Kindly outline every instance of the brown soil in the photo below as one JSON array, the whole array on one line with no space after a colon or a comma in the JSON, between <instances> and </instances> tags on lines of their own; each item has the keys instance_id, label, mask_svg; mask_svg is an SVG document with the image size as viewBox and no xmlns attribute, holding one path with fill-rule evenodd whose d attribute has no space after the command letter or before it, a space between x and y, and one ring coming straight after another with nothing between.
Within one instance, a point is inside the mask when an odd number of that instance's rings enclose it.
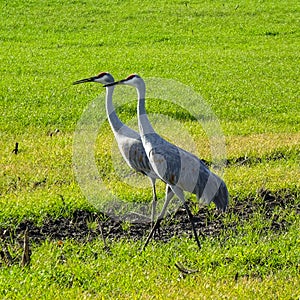
<instances>
[{"instance_id":1,"label":"brown soil","mask_svg":"<svg viewBox=\"0 0 300 300\"><path fill-rule=\"evenodd\" d=\"M12 243L22 245L25 229L28 228L30 243L39 243L47 239L59 241L70 239L80 242L85 242L90 241L96 238L104 238L107 240L117 240L123 238L135 240L145 239L150 230L150 224L130 224L107 217L100 213L91 212L82 210L76 210L71 217L61 217L57 219L46 219L42 225L38 226L31 221L23 221L13 230L9 228L0 228L0 243L3 249ZM231 233L236 231L236 227L244 221L251 219L255 213L260 213L261 218L269 220L268 225L264 230L275 231L286 230L290 224L286 219L287 214L292 210L299 214L300 212L300 204L295 194L291 194L287 192L280 192L273 194L267 190L260 190L256 197L240 200L237 198L232 199L227 213L221 214L210 208L206 207L201 208L194 216L195 225L202 238L220 236L221 232L230 230ZM158 240L167 241L174 236L192 236L191 227L186 213L183 208L179 208L175 214L167 216L161 224L160 233L156 234L154 238Z\"/></svg>"}]
</instances>

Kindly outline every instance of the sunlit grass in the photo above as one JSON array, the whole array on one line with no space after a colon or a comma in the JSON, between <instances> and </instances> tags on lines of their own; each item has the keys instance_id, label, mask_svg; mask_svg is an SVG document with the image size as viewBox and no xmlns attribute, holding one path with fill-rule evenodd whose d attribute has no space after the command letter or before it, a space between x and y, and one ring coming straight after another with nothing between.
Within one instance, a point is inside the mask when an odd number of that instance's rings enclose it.
<instances>
[{"instance_id":1,"label":"sunlit grass","mask_svg":"<svg viewBox=\"0 0 300 300\"><path fill-rule=\"evenodd\" d=\"M2 156L1 187L2 221L15 216L29 216L40 219L47 213L58 216L60 214L51 210L58 209L62 204L61 197L75 209L77 205L89 206L75 180L72 161L72 135L61 133L51 136L47 133L40 135L24 135L19 137L19 153L16 155L10 152L14 147L13 139L8 139L8 143L3 145L6 155ZM226 138L226 157L234 160L225 169L224 179L227 183L231 195L254 195L259 188L267 188L273 191L288 189L294 190L299 188L299 182L298 178L299 170L298 134L269 134L259 135L255 134L250 136L235 136ZM126 165L121 156L112 135L106 125L106 130L102 132L97 141L95 152L95 161L98 167L99 174L108 189L123 200L143 202L152 199L150 183L146 177L136 174ZM205 136L194 140L191 135L187 142L182 142L182 147L190 143L195 153L207 160L211 159L209 143ZM161 200L164 196L164 185L158 182L158 195Z\"/></svg>"},{"instance_id":2,"label":"sunlit grass","mask_svg":"<svg viewBox=\"0 0 300 300\"><path fill-rule=\"evenodd\" d=\"M2 295L35 298L41 297L47 288L47 297L78 296L102 297L108 295L113 298L139 298L146 299L151 295L156 298L165 298L204 297L237 297L242 293L245 298L251 298L254 291L257 296L270 298L274 295L297 297L299 290L295 289L299 283L297 264L299 264L299 240L295 223L286 234L280 235L269 234L254 230L251 226L240 228L238 233L229 237L224 235L218 240L202 240L202 250L198 250L191 240L184 238L180 240L176 239L167 244L153 242L145 252L140 252L141 242L116 241L110 244L110 252L103 251L103 242L97 241L83 245L72 242L46 242L39 246L34 246L31 267L27 269L22 269L17 266L2 269L0 276ZM197 270L194 274L184 276L174 267L178 261L190 269ZM285 279L286 283L282 286Z\"/></svg>"},{"instance_id":3,"label":"sunlit grass","mask_svg":"<svg viewBox=\"0 0 300 300\"><path fill-rule=\"evenodd\" d=\"M109 70L117 80L135 72L146 78L157 78L157 86L166 77L192 88L213 112L220 123L226 141L226 153L222 153L229 162L224 169L224 177L231 195L231 204L253 198L261 200L256 192L261 188L277 193L291 193L299 204L299 147L300 143L299 84L299 8L294 1L276 2L241 2L143 1L106 1L102 3L52 0L47 2L13 0L1 4L0 49L1 64L0 97L0 228L14 228L21 222L28 219L40 224L47 218L69 217L76 209L95 210L76 181L73 165L74 133L85 108L99 95L104 111L104 91L100 84L72 85L73 81ZM0 260L0 294L2 298L64 299L125 299L229 299L299 299L299 214L288 207L279 207L275 213L289 223L286 229L278 232L271 231L269 222L259 210L245 221L231 213L226 214L224 223L236 222L236 230L225 229L218 238L202 238L202 250L198 251L193 239L175 237L168 243L152 242L144 253L139 252L143 241L109 240L112 255L103 251L103 242L96 240L85 244L67 240L58 242L51 240L32 246L31 267L8 266ZM122 160L107 122L101 125L95 147L95 160L101 179L113 194L127 201L150 201L152 196L148 180L131 172ZM147 99L147 110L156 130L167 139L209 162L213 161L210 141L200 123L170 100ZM136 96L134 90L132 99L118 110L123 121L136 129ZM174 265L177 261L200 271L182 278ZM11 255L22 252L21 246L11 240ZM164 184L158 183L159 199L164 196ZM17 141L20 150L17 155L12 153ZM188 103L187 94L177 94Z\"/></svg>"}]
</instances>

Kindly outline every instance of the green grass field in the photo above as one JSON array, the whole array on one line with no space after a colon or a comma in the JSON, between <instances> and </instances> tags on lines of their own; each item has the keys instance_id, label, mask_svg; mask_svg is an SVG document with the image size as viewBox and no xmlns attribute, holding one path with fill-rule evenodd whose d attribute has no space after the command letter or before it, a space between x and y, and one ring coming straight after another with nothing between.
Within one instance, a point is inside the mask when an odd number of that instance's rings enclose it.
<instances>
[{"instance_id":1,"label":"green grass field","mask_svg":"<svg viewBox=\"0 0 300 300\"><path fill-rule=\"evenodd\" d=\"M295 1L242 1L238 2L212 1L97 1L17 1L1 2L0 37L0 110L0 244L2 249L0 259L0 298L6 299L211 299L298 299L300 295L300 247L299 230L300 180L300 104L299 89L300 5ZM98 84L71 85L74 81L95 75L102 71L111 72L117 80L136 72L144 78L173 79L186 85L203 97L218 119L226 140L226 157L230 163L225 169L224 178L231 196L230 206L245 205L250 198L256 200L261 208L264 202L258 190L265 189L285 199L267 219L262 208L256 210L246 219L239 218L232 210L224 217L224 223L235 224L235 229L224 228L217 237L201 238L202 250L198 250L192 238L175 236L167 243L152 241L145 252L140 252L143 242L130 239L109 240L111 253L104 252L101 238L84 243L67 238L61 241L51 239L31 245L31 265L22 269L16 259L11 265L3 257L4 250L19 259L22 249L17 240L4 238L5 229L14 230L22 222L30 220L39 226L48 218L70 217L76 210L96 211L95 207L87 200L76 180L72 163L74 134L78 122L86 107L100 95L104 102L104 89ZM148 188L136 188L122 182L116 176L111 155L113 136L107 123L103 123L97 139L95 159L102 178L118 197L128 201L146 201L151 198L150 184L143 179ZM146 111L160 113L181 124L193 138L197 154L206 160L211 161L209 142L196 120L185 118L170 103L149 99ZM123 121L134 123L136 98L133 90L134 99L118 110ZM184 276L174 267L177 261L198 272ZM173 128L167 124L160 127L161 133L177 142ZM286 224L282 230L271 230L273 220ZM161 199L164 194L164 185L158 184L158 194ZM12 153L17 141L20 150L17 155Z\"/></svg>"}]
</instances>

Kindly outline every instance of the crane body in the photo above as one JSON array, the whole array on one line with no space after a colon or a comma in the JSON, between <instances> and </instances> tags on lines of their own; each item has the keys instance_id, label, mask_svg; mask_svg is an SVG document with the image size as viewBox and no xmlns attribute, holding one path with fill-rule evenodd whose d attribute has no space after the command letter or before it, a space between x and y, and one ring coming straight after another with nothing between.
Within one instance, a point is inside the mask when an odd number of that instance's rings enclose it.
<instances>
[{"instance_id":1,"label":"crane body","mask_svg":"<svg viewBox=\"0 0 300 300\"><path fill-rule=\"evenodd\" d=\"M199 158L187 151L178 147L171 143L165 140L155 132L148 118L145 108L145 97L146 89L145 84L142 78L136 74L132 74L125 79L106 85L111 86L119 84L131 85L137 89L138 97L138 104L137 108L139 129L142 142L147 156L152 167L155 172L170 188L167 188L165 202L162 210L146 241L144 248L146 247L154 232L164 215L172 195L172 193L176 194L183 204L186 210L191 223L195 239L199 248L201 248L197 233L194 226L193 217L185 200L184 191L187 191L196 195L199 200L201 198L204 203L209 204L212 200L219 210L225 211L228 204L228 191L226 185L222 179L210 171L207 167Z\"/></svg>"},{"instance_id":2,"label":"crane body","mask_svg":"<svg viewBox=\"0 0 300 300\"><path fill-rule=\"evenodd\" d=\"M154 222L157 201L156 190L156 179L159 178L153 169L145 152L141 139L140 134L123 123L117 115L113 105L112 98L114 90L114 86L108 86L106 89L106 113L116 141L117 141L118 147L123 158L129 166L136 171L148 176L151 182L153 198L152 201L151 221L153 226ZM95 76L76 81L72 84L79 84L89 82L96 82L105 85L114 82L114 77L109 73L103 72Z\"/></svg>"}]
</instances>

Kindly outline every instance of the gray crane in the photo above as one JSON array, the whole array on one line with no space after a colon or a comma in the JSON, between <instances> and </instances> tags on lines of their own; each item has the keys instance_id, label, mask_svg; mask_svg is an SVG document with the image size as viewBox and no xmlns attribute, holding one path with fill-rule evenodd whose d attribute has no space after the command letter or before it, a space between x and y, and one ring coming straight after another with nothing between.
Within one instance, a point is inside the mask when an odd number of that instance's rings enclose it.
<instances>
[{"instance_id":1,"label":"gray crane","mask_svg":"<svg viewBox=\"0 0 300 300\"><path fill-rule=\"evenodd\" d=\"M184 191L186 191L194 194L206 204L208 204L213 200L218 210L225 211L228 205L228 191L226 185L222 179L210 171L206 165L196 156L184 150L165 140L155 132L148 118L145 108L145 96L146 90L144 80L136 74L132 74L125 79L105 85L106 87L118 84L123 84L132 86L137 89L138 97L138 104L137 108L139 129L142 142L148 158L156 174L166 183L182 202L187 212L198 247L201 248L197 233L194 226L193 217L185 200ZM166 194L166 199L163 208L144 245L146 247L164 215L170 199Z\"/></svg>"},{"instance_id":2,"label":"gray crane","mask_svg":"<svg viewBox=\"0 0 300 300\"><path fill-rule=\"evenodd\" d=\"M145 152L141 139L140 134L134 130L125 125L118 117L112 102L112 97L114 89L114 85L106 88L106 113L112 130L122 156L126 162L132 169L145 175L150 179L152 187L153 198L152 203L152 209L151 218L152 226L154 225L154 221L157 201L156 190L156 179L159 178L154 171ZM74 85L89 82L96 82L104 85L115 82L113 77L110 73L102 72L97 75L92 77L83 79L73 82ZM172 198L173 194L167 185L166 190L167 198Z\"/></svg>"}]
</instances>

